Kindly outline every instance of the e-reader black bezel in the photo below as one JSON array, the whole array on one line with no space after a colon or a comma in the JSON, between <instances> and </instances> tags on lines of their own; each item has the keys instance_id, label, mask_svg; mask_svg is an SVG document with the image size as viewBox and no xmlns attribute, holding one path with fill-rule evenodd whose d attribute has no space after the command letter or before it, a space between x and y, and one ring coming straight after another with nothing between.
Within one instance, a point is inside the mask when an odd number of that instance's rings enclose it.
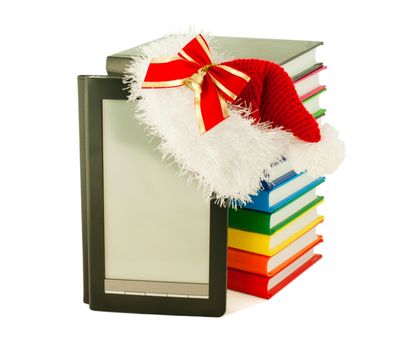
<instances>
[{"instance_id":1,"label":"e-reader black bezel","mask_svg":"<svg viewBox=\"0 0 414 350\"><path fill-rule=\"evenodd\" d=\"M183 298L131 295L106 294L104 288L105 273L104 238L103 150L102 117L102 99L127 100L126 88L120 77L104 76L78 76L79 87L80 109L81 151L83 203L84 239L83 245L84 253L84 272L85 294L84 300L94 310L135 313L148 313L182 315L215 316L220 316L224 314L226 306L227 240L227 225L228 215L227 208L220 207L211 200L210 205L209 293L209 299Z\"/></svg>"}]
</instances>

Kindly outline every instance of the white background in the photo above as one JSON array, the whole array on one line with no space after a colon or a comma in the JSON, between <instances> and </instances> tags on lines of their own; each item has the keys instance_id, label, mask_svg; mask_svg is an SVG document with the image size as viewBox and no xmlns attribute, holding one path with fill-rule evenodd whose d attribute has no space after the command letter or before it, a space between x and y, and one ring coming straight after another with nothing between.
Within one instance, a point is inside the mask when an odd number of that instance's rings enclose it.
<instances>
[{"instance_id":1,"label":"white background","mask_svg":"<svg viewBox=\"0 0 414 350\"><path fill-rule=\"evenodd\" d=\"M106 349L202 349L206 348L351 349L413 349L414 303L414 253L412 157L413 145L413 41L410 32L414 30L410 1L273 1L170 2L152 1L49 2L39 1L2 2L0 14L1 122L0 126L1 178L0 258L1 274L1 327L0 348L5 349L70 349L83 348ZM242 297L246 307L234 312L235 296L229 301L231 313L219 319L91 312L82 302L80 195L78 156L78 121L76 75L81 74L104 74L107 55L188 27L189 24L218 35L320 40L326 42L320 56L329 67L322 77L329 89L322 102L328 111L326 118L338 128L347 143L347 159L338 172L330 177L320 190L327 198L321 210L327 219L319 231L325 235L325 243L318 249L325 255L321 261L270 301Z\"/></svg>"}]
</instances>

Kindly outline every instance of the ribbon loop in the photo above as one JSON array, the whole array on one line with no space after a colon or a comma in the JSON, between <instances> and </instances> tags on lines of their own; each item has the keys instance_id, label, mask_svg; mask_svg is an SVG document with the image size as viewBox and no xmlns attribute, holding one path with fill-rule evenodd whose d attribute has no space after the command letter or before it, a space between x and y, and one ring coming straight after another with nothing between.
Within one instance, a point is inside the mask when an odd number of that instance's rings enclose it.
<instances>
[{"instance_id":1,"label":"ribbon loop","mask_svg":"<svg viewBox=\"0 0 414 350\"><path fill-rule=\"evenodd\" d=\"M224 64L217 64L213 63L209 46L201 34L199 34L181 49L177 56L162 58L156 58L152 60L149 66L143 83L141 88L161 88L185 86L194 92L194 100L197 123L201 134L209 130L228 117L227 102L233 103L249 81L250 77L245 73Z\"/></svg>"}]
</instances>

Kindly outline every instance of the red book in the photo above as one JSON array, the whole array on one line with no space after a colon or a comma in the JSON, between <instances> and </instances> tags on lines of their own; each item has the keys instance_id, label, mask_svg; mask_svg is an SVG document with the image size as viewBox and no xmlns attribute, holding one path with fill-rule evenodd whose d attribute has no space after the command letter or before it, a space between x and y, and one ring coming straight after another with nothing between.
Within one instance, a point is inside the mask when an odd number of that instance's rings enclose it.
<instances>
[{"instance_id":1,"label":"red book","mask_svg":"<svg viewBox=\"0 0 414 350\"><path fill-rule=\"evenodd\" d=\"M312 249L310 251L302 256L279 272L272 276L264 276L230 268L228 270L228 288L237 291L257 296L262 298L269 299L274 295L320 259L322 256L318 254L314 254Z\"/></svg>"}]
</instances>

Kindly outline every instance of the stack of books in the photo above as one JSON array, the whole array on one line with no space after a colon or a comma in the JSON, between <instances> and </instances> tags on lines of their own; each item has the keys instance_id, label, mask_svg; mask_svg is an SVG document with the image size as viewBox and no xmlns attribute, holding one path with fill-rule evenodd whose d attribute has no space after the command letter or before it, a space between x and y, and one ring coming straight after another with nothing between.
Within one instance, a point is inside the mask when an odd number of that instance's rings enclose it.
<instances>
[{"instance_id":1,"label":"stack of books","mask_svg":"<svg viewBox=\"0 0 414 350\"><path fill-rule=\"evenodd\" d=\"M268 299L274 295L322 257L314 252L314 247L323 241L322 236L316 234L316 228L324 219L317 211L318 206L323 202L323 197L316 194L316 188L325 181L324 177L313 179L304 172L299 174L293 171L287 158L274 163L270 174L268 183L263 183L263 191L252 198L252 202L241 208L229 210L228 248L228 288L230 289ZM287 73L291 76L297 92L305 107L316 119L325 115L326 110L320 107L319 97L326 90L325 86L320 84L319 73L326 68L322 63L317 63L315 53L317 46L311 50L304 52L282 65Z\"/></svg>"}]
</instances>

